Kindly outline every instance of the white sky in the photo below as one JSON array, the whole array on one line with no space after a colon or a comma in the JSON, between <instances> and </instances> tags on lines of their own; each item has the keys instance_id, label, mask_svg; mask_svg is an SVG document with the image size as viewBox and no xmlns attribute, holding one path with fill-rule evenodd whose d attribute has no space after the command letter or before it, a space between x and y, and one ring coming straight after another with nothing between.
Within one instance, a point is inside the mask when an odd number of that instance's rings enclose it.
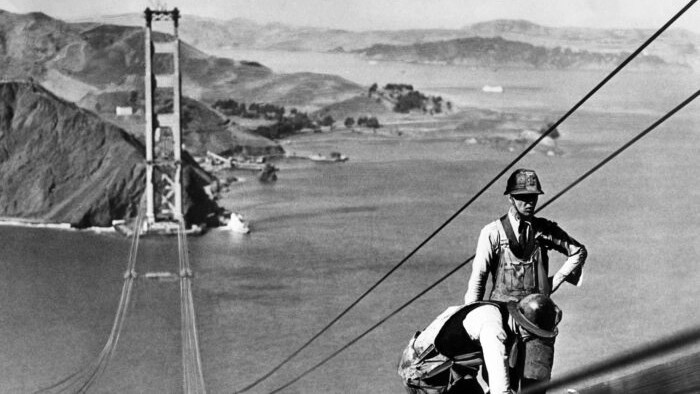
<instances>
[{"instance_id":1,"label":"white sky","mask_svg":"<svg viewBox=\"0 0 700 394\"><path fill-rule=\"evenodd\" d=\"M279 22L296 25L330 27L351 30L425 28L457 28L476 22L495 19L524 19L547 26L570 26L636 28L658 28L690 0L168 0L122 0L118 1L80 0L0 0L0 8L14 12L40 11L61 19L69 19L101 14L105 15L144 11L146 6L154 7L157 3L166 4L169 8L178 7L183 13L226 19L241 17L260 22ZM673 26L686 28L700 33L700 5L695 5Z\"/></svg>"}]
</instances>

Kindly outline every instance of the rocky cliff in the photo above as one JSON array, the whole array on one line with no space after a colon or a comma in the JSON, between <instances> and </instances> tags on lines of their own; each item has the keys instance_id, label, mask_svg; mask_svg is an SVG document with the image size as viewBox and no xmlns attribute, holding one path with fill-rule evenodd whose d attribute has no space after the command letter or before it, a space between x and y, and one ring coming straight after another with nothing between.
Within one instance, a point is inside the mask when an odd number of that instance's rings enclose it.
<instances>
[{"instance_id":1,"label":"rocky cliff","mask_svg":"<svg viewBox=\"0 0 700 394\"><path fill-rule=\"evenodd\" d=\"M69 223L76 227L109 226L113 220L135 215L139 201L145 186L145 161L143 144L130 134L114 125L105 122L95 114L59 98L36 83L26 82L0 82L0 216L32 219L55 223ZM186 218L191 224L205 221L208 215L219 210L204 192L202 187L214 180L194 162L187 154L184 159L183 181L185 190L184 198Z\"/></svg>"}]
</instances>

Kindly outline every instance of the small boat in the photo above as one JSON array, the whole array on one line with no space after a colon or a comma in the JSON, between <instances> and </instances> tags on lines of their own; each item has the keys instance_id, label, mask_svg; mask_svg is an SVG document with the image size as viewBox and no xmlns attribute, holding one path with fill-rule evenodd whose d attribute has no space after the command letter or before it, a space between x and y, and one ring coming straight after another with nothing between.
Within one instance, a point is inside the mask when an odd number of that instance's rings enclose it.
<instances>
[{"instance_id":1,"label":"small boat","mask_svg":"<svg viewBox=\"0 0 700 394\"><path fill-rule=\"evenodd\" d=\"M248 234L250 231L249 225L243 219L242 215L235 213L231 213L226 223L226 229L233 232L244 234Z\"/></svg>"},{"instance_id":2,"label":"small boat","mask_svg":"<svg viewBox=\"0 0 700 394\"><path fill-rule=\"evenodd\" d=\"M144 274L144 278L153 280L172 281L177 280L178 276L174 273L170 272L148 272Z\"/></svg>"},{"instance_id":3,"label":"small boat","mask_svg":"<svg viewBox=\"0 0 700 394\"><path fill-rule=\"evenodd\" d=\"M247 162L232 160L231 163L231 167L235 169L241 170L245 170L258 171L263 170L265 167L265 163L251 162Z\"/></svg>"},{"instance_id":4,"label":"small boat","mask_svg":"<svg viewBox=\"0 0 700 394\"><path fill-rule=\"evenodd\" d=\"M482 87L482 91L484 92L491 93L503 93L504 91L503 87L501 86L497 86L485 85Z\"/></svg>"},{"instance_id":5,"label":"small boat","mask_svg":"<svg viewBox=\"0 0 700 394\"><path fill-rule=\"evenodd\" d=\"M347 156L343 155L338 152L331 152L330 156L326 156L319 154L313 154L307 157L311 160L318 162L344 162L350 159Z\"/></svg>"}]
</instances>

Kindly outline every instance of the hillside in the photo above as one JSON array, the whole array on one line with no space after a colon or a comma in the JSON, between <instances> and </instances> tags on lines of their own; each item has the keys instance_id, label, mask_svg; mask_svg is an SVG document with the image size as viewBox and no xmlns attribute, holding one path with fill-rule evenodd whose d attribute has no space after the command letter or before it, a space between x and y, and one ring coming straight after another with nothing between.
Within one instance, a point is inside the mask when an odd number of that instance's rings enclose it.
<instances>
[{"instance_id":1,"label":"hillside","mask_svg":"<svg viewBox=\"0 0 700 394\"><path fill-rule=\"evenodd\" d=\"M653 33L654 29L601 29L570 27L548 27L521 20L496 20L468 25L460 29L437 29L388 31L384 30L358 31L289 26L277 23L269 24L260 24L241 18L225 20L187 16L181 26L181 36L187 41L203 49L235 48L270 49L293 51L353 51L379 44L402 46L421 43L452 40L473 37L501 37L507 40L517 41L547 48L559 47L563 50L598 52L607 53L631 52ZM658 38L647 50L647 55L659 57L668 63L690 66L700 71L700 35L681 29L671 28ZM143 26L143 16L139 14L125 14L102 19L126 25Z\"/></svg>"},{"instance_id":2,"label":"hillside","mask_svg":"<svg viewBox=\"0 0 700 394\"><path fill-rule=\"evenodd\" d=\"M263 80L240 82L240 90L235 89L229 90L213 89L205 95L204 99L208 102L220 99L231 98L242 101L268 103L307 110L314 109L347 99L363 93L365 89L359 85L340 77L313 73L303 72L304 73L281 74L275 74Z\"/></svg>"},{"instance_id":3,"label":"hillside","mask_svg":"<svg viewBox=\"0 0 700 394\"><path fill-rule=\"evenodd\" d=\"M75 227L110 226L112 221L135 215L138 203L145 187L145 161L143 144L124 130L105 122L96 115L57 97L38 84L23 82L2 82L0 88L0 216L32 219L55 223L69 223ZM185 155L183 177L185 191L184 202L186 218L191 223L202 223L209 214L217 211L219 207L206 196L202 188L214 180L196 164L189 155Z\"/></svg>"},{"instance_id":4,"label":"hillside","mask_svg":"<svg viewBox=\"0 0 700 394\"><path fill-rule=\"evenodd\" d=\"M526 42L535 45L552 48L557 46L574 50L585 50L597 52L630 52L637 47L654 33L654 29L600 29L571 27L557 28L538 25L524 20L496 20L467 26L462 29L473 36L488 37L500 37L509 40ZM647 48L648 54L658 56L670 63L691 64L698 61L700 40L700 35L681 29L670 28L655 40L654 44Z\"/></svg>"},{"instance_id":5,"label":"hillside","mask_svg":"<svg viewBox=\"0 0 700 394\"><path fill-rule=\"evenodd\" d=\"M337 29L291 26L279 23L260 24L244 18L225 20L188 15L182 19L180 34L185 40L202 49L243 48L295 51L314 51L325 52L339 49L352 50L367 47L377 43L405 44L421 41L428 41L464 37L464 32L457 30L435 29L428 30L378 31L360 32ZM81 22L100 23L118 23L122 25L143 26L144 18L142 14L122 14L99 18L82 19Z\"/></svg>"},{"instance_id":6,"label":"hillside","mask_svg":"<svg viewBox=\"0 0 700 394\"><path fill-rule=\"evenodd\" d=\"M282 149L278 144L267 139L250 133L244 128L233 124L220 114L208 106L199 101L186 97L182 97L182 122L183 142L187 151L192 155L203 156L208 150L216 153L245 151L252 155L271 155L284 153ZM84 108L91 109L104 118L117 125L142 140L145 127L145 120L143 114L143 96L136 91L119 91L97 94L88 94L78 104ZM115 110L117 106L137 108L136 114L129 116L115 116ZM158 103L156 108L160 112L170 112L172 101L164 98Z\"/></svg>"},{"instance_id":7,"label":"hillside","mask_svg":"<svg viewBox=\"0 0 700 394\"><path fill-rule=\"evenodd\" d=\"M349 117L354 118L358 118L362 116L369 117L380 117L393 114L394 103L384 98L374 97L369 97L366 95L360 95L325 107L313 115L322 118L326 116L330 116L342 124L343 120Z\"/></svg>"},{"instance_id":8,"label":"hillside","mask_svg":"<svg viewBox=\"0 0 700 394\"><path fill-rule=\"evenodd\" d=\"M0 71L5 79L22 78L32 75L37 76L44 75L46 71L46 63L57 57L62 48L79 39L80 33L77 27L54 19L42 13L14 14L0 10Z\"/></svg>"},{"instance_id":9,"label":"hillside","mask_svg":"<svg viewBox=\"0 0 700 394\"><path fill-rule=\"evenodd\" d=\"M87 95L113 91L143 90L144 56L144 27L88 23L66 23L38 13L28 14L14 14L0 10L0 71L4 78L34 78L63 97L72 101L79 101ZM190 45L186 41L181 44L181 69L183 77L183 93L197 100L213 101L220 98L247 96L263 98L269 102L281 105L300 105L319 106L332 101L338 96L350 97L360 89L358 85L338 77L320 74L276 75L268 68L256 62L243 59L235 60L210 56ZM164 57L156 57L155 69L160 72L167 72L171 66ZM304 91L319 87L312 95L289 95L291 90ZM157 41L169 40L167 34L155 32L153 38Z\"/></svg>"},{"instance_id":10,"label":"hillside","mask_svg":"<svg viewBox=\"0 0 700 394\"><path fill-rule=\"evenodd\" d=\"M549 48L516 41L506 40L500 37L490 38L473 37L460 39L400 46L379 44L366 49L356 51L371 59L424 63L460 65L475 67L510 67L544 69L589 69L610 68L622 62L630 54L621 52L617 53L609 53L582 51L575 51L558 47ZM675 67L656 56L642 56L629 66L633 68L648 68Z\"/></svg>"}]
</instances>

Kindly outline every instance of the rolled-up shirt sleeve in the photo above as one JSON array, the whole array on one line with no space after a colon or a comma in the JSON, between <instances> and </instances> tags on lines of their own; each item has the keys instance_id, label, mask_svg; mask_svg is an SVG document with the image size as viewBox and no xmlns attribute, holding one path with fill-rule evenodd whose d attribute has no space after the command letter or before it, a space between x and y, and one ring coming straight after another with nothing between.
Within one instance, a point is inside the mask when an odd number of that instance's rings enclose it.
<instances>
[{"instance_id":1,"label":"rolled-up shirt sleeve","mask_svg":"<svg viewBox=\"0 0 700 394\"><path fill-rule=\"evenodd\" d=\"M497 228L492 223L483 228L480 234L477 245L475 256L472 265L472 270L464 300L465 304L467 304L484 299L485 290L490 270L495 254L494 246L498 241L493 237L497 237Z\"/></svg>"},{"instance_id":2,"label":"rolled-up shirt sleeve","mask_svg":"<svg viewBox=\"0 0 700 394\"><path fill-rule=\"evenodd\" d=\"M542 245L549 248L557 251L567 256L567 260L558 271L557 273L565 278L569 282L578 286L582 283L582 269L587 257L587 251L585 247L569 235L555 223L544 219L538 219L538 238Z\"/></svg>"}]
</instances>

